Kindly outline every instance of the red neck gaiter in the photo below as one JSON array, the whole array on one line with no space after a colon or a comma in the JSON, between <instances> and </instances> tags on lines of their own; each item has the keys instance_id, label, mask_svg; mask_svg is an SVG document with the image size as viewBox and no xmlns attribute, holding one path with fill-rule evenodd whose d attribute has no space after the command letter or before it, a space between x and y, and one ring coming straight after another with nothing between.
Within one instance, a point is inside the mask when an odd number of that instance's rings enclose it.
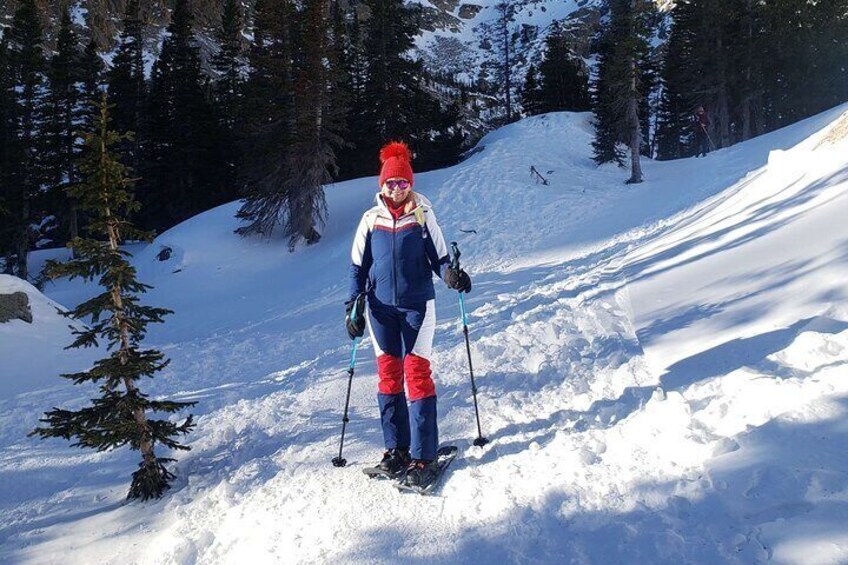
<instances>
[{"instance_id":1,"label":"red neck gaiter","mask_svg":"<svg viewBox=\"0 0 848 565\"><path fill-rule=\"evenodd\" d=\"M399 219L404 213L405 207L409 199L409 197L403 201L397 204L393 202L390 198L382 197L385 204L392 216L395 220Z\"/></svg>"}]
</instances>

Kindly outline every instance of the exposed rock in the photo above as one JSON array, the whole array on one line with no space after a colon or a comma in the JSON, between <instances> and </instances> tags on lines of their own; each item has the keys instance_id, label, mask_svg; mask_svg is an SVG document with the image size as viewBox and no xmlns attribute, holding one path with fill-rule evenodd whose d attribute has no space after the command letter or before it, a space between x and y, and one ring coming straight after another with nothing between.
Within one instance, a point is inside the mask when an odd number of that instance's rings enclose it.
<instances>
[{"instance_id":1,"label":"exposed rock","mask_svg":"<svg viewBox=\"0 0 848 565\"><path fill-rule=\"evenodd\" d=\"M5 323L10 321L19 319L31 324L33 319L27 294L23 292L17 292L10 294L0 294L0 323Z\"/></svg>"},{"instance_id":2,"label":"exposed rock","mask_svg":"<svg viewBox=\"0 0 848 565\"><path fill-rule=\"evenodd\" d=\"M453 12L459 4L459 0L430 0L430 2L433 6L439 10L446 12Z\"/></svg>"},{"instance_id":3,"label":"exposed rock","mask_svg":"<svg viewBox=\"0 0 848 565\"><path fill-rule=\"evenodd\" d=\"M456 17L446 12L427 6L429 7L422 7L421 14L421 29L432 32L439 31L448 31L458 33L462 30L462 22Z\"/></svg>"},{"instance_id":4,"label":"exposed rock","mask_svg":"<svg viewBox=\"0 0 848 565\"><path fill-rule=\"evenodd\" d=\"M601 6L585 6L575 11L566 18L564 25L566 31L570 39L569 43L576 54L581 57L588 58L592 52L592 41L600 29L601 25L601 21L605 11Z\"/></svg>"},{"instance_id":5,"label":"exposed rock","mask_svg":"<svg viewBox=\"0 0 848 565\"><path fill-rule=\"evenodd\" d=\"M474 4L462 4L459 8L459 12L458 14L459 18L469 20L474 18L483 8L482 6Z\"/></svg>"}]
</instances>

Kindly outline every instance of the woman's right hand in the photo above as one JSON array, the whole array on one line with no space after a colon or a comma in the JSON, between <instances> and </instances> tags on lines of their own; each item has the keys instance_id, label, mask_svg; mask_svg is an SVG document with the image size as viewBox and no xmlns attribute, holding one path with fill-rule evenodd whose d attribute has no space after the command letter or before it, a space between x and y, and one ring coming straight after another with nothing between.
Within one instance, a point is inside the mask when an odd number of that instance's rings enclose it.
<instances>
[{"instance_id":1,"label":"woman's right hand","mask_svg":"<svg viewBox=\"0 0 848 565\"><path fill-rule=\"evenodd\" d=\"M360 294L354 299L345 302L345 323L347 332L351 340L358 338L363 336L366 324L364 310L364 304L365 294Z\"/></svg>"}]
</instances>

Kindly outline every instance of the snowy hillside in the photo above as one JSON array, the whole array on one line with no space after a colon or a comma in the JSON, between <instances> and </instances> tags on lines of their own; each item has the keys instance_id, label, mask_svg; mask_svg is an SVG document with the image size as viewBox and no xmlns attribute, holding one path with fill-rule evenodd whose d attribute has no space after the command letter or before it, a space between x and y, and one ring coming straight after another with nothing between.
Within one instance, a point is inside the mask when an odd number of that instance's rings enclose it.
<instances>
[{"instance_id":1,"label":"snowy hillside","mask_svg":"<svg viewBox=\"0 0 848 565\"><path fill-rule=\"evenodd\" d=\"M0 375L0 390L4 399L21 392L64 386L56 377L56 368L60 366L64 372L71 372L83 369L96 358L89 352L68 353L62 350L69 342L69 321L59 314L59 305L46 297L33 286L15 277L0 274L0 294L12 294L21 292L27 295L33 320L30 324L22 320L14 320L0 325L0 357L2 364ZM0 415L1 422L5 415Z\"/></svg>"},{"instance_id":2,"label":"snowy hillside","mask_svg":"<svg viewBox=\"0 0 848 565\"><path fill-rule=\"evenodd\" d=\"M646 184L626 186L622 170L591 163L589 115L553 114L524 120L488 134L472 158L454 167L416 176L416 188L432 200L445 236L458 241L475 286L467 302L483 429L493 442L482 449L473 446L474 418L456 295L438 284L434 363L442 441L459 445L460 456L436 497L405 495L360 473L382 454L376 399L376 369L370 344L357 360L343 470L329 464L337 452L350 348L342 323L351 237L376 188L372 177L328 188L330 219L320 245L288 253L284 242L249 241L233 236L235 203L190 219L135 253L140 279L155 286L145 302L175 310L164 326L150 329L149 342L173 359L164 375L150 383L152 393L199 402L191 452L177 455L178 484L163 500L151 504L123 503L134 458L124 452L94 454L24 437L45 408L81 402L80 391L34 379L22 388L0 390L0 554L10 563L387 563L391 562L640 563L838 563L848 561L848 378L848 225L848 105L701 159L645 164ZM93 290L62 281L43 289L52 300L71 307ZM1 333L0 358L25 346L37 357L44 351L34 337L12 343ZM531 164L550 180L548 187L532 182ZM163 247L172 249L168 261L156 259Z\"/></svg>"}]
</instances>

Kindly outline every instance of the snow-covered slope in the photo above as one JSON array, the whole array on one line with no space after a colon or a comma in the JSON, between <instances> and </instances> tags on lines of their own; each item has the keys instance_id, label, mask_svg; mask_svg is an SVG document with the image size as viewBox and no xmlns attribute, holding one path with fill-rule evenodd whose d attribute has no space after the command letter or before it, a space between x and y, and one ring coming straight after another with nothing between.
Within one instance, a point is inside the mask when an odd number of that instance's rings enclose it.
<instances>
[{"instance_id":1,"label":"snow-covered slope","mask_svg":"<svg viewBox=\"0 0 848 565\"><path fill-rule=\"evenodd\" d=\"M68 352L63 349L72 339L69 329L69 321L59 313L59 305L46 297L32 285L16 277L0 274L0 294L26 293L33 319L31 324L19 319L0 324L0 391L3 398L8 398L19 393L50 387L64 386L56 377L57 371L70 372L83 369L97 357L82 352ZM6 415L0 414L0 421Z\"/></svg>"},{"instance_id":2,"label":"snow-covered slope","mask_svg":"<svg viewBox=\"0 0 848 565\"><path fill-rule=\"evenodd\" d=\"M232 235L234 203L209 212L172 229L135 255L141 279L155 286L146 301L177 312L148 337L174 360L166 374L149 384L153 393L198 401L199 424L188 454L177 454L178 485L165 499L149 505L121 503L135 458L127 453L91 454L23 437L44 408L79 401L79 391L58 387L17 396L5 392L0 400L0 546L11 563L240 563L432 561L450 563L774 562L835 563L848 561L848 425L848 364L848 227L838 221L848 213L848 106L702 159L645 164L646 184L626 187L621 170L591 164L589 116L557 113L525 120L488 134L472 158L452 168L416 176L416 187L432 200L447 238L458 240L475 286L468 303L483 430L494 441L482 450L471 445L475 432L456 294L439 287L435 360L442 440L460 446L460 456L437 497L402 496L386 484L366 481L359 468L381 456L371 346L358 359L345 452L349 467L334 469L350 348L341 323L351 233L375 192L373 177L328 188L330 218L320 245L288 253L283 242L244 241ZM44 289L53 300L71 306L93 290L61 281ZM551 181L548 186L533 183L531 164ZM155 258L166 245L173 250L169 261Z\"/></svg>"}]
</instances>

